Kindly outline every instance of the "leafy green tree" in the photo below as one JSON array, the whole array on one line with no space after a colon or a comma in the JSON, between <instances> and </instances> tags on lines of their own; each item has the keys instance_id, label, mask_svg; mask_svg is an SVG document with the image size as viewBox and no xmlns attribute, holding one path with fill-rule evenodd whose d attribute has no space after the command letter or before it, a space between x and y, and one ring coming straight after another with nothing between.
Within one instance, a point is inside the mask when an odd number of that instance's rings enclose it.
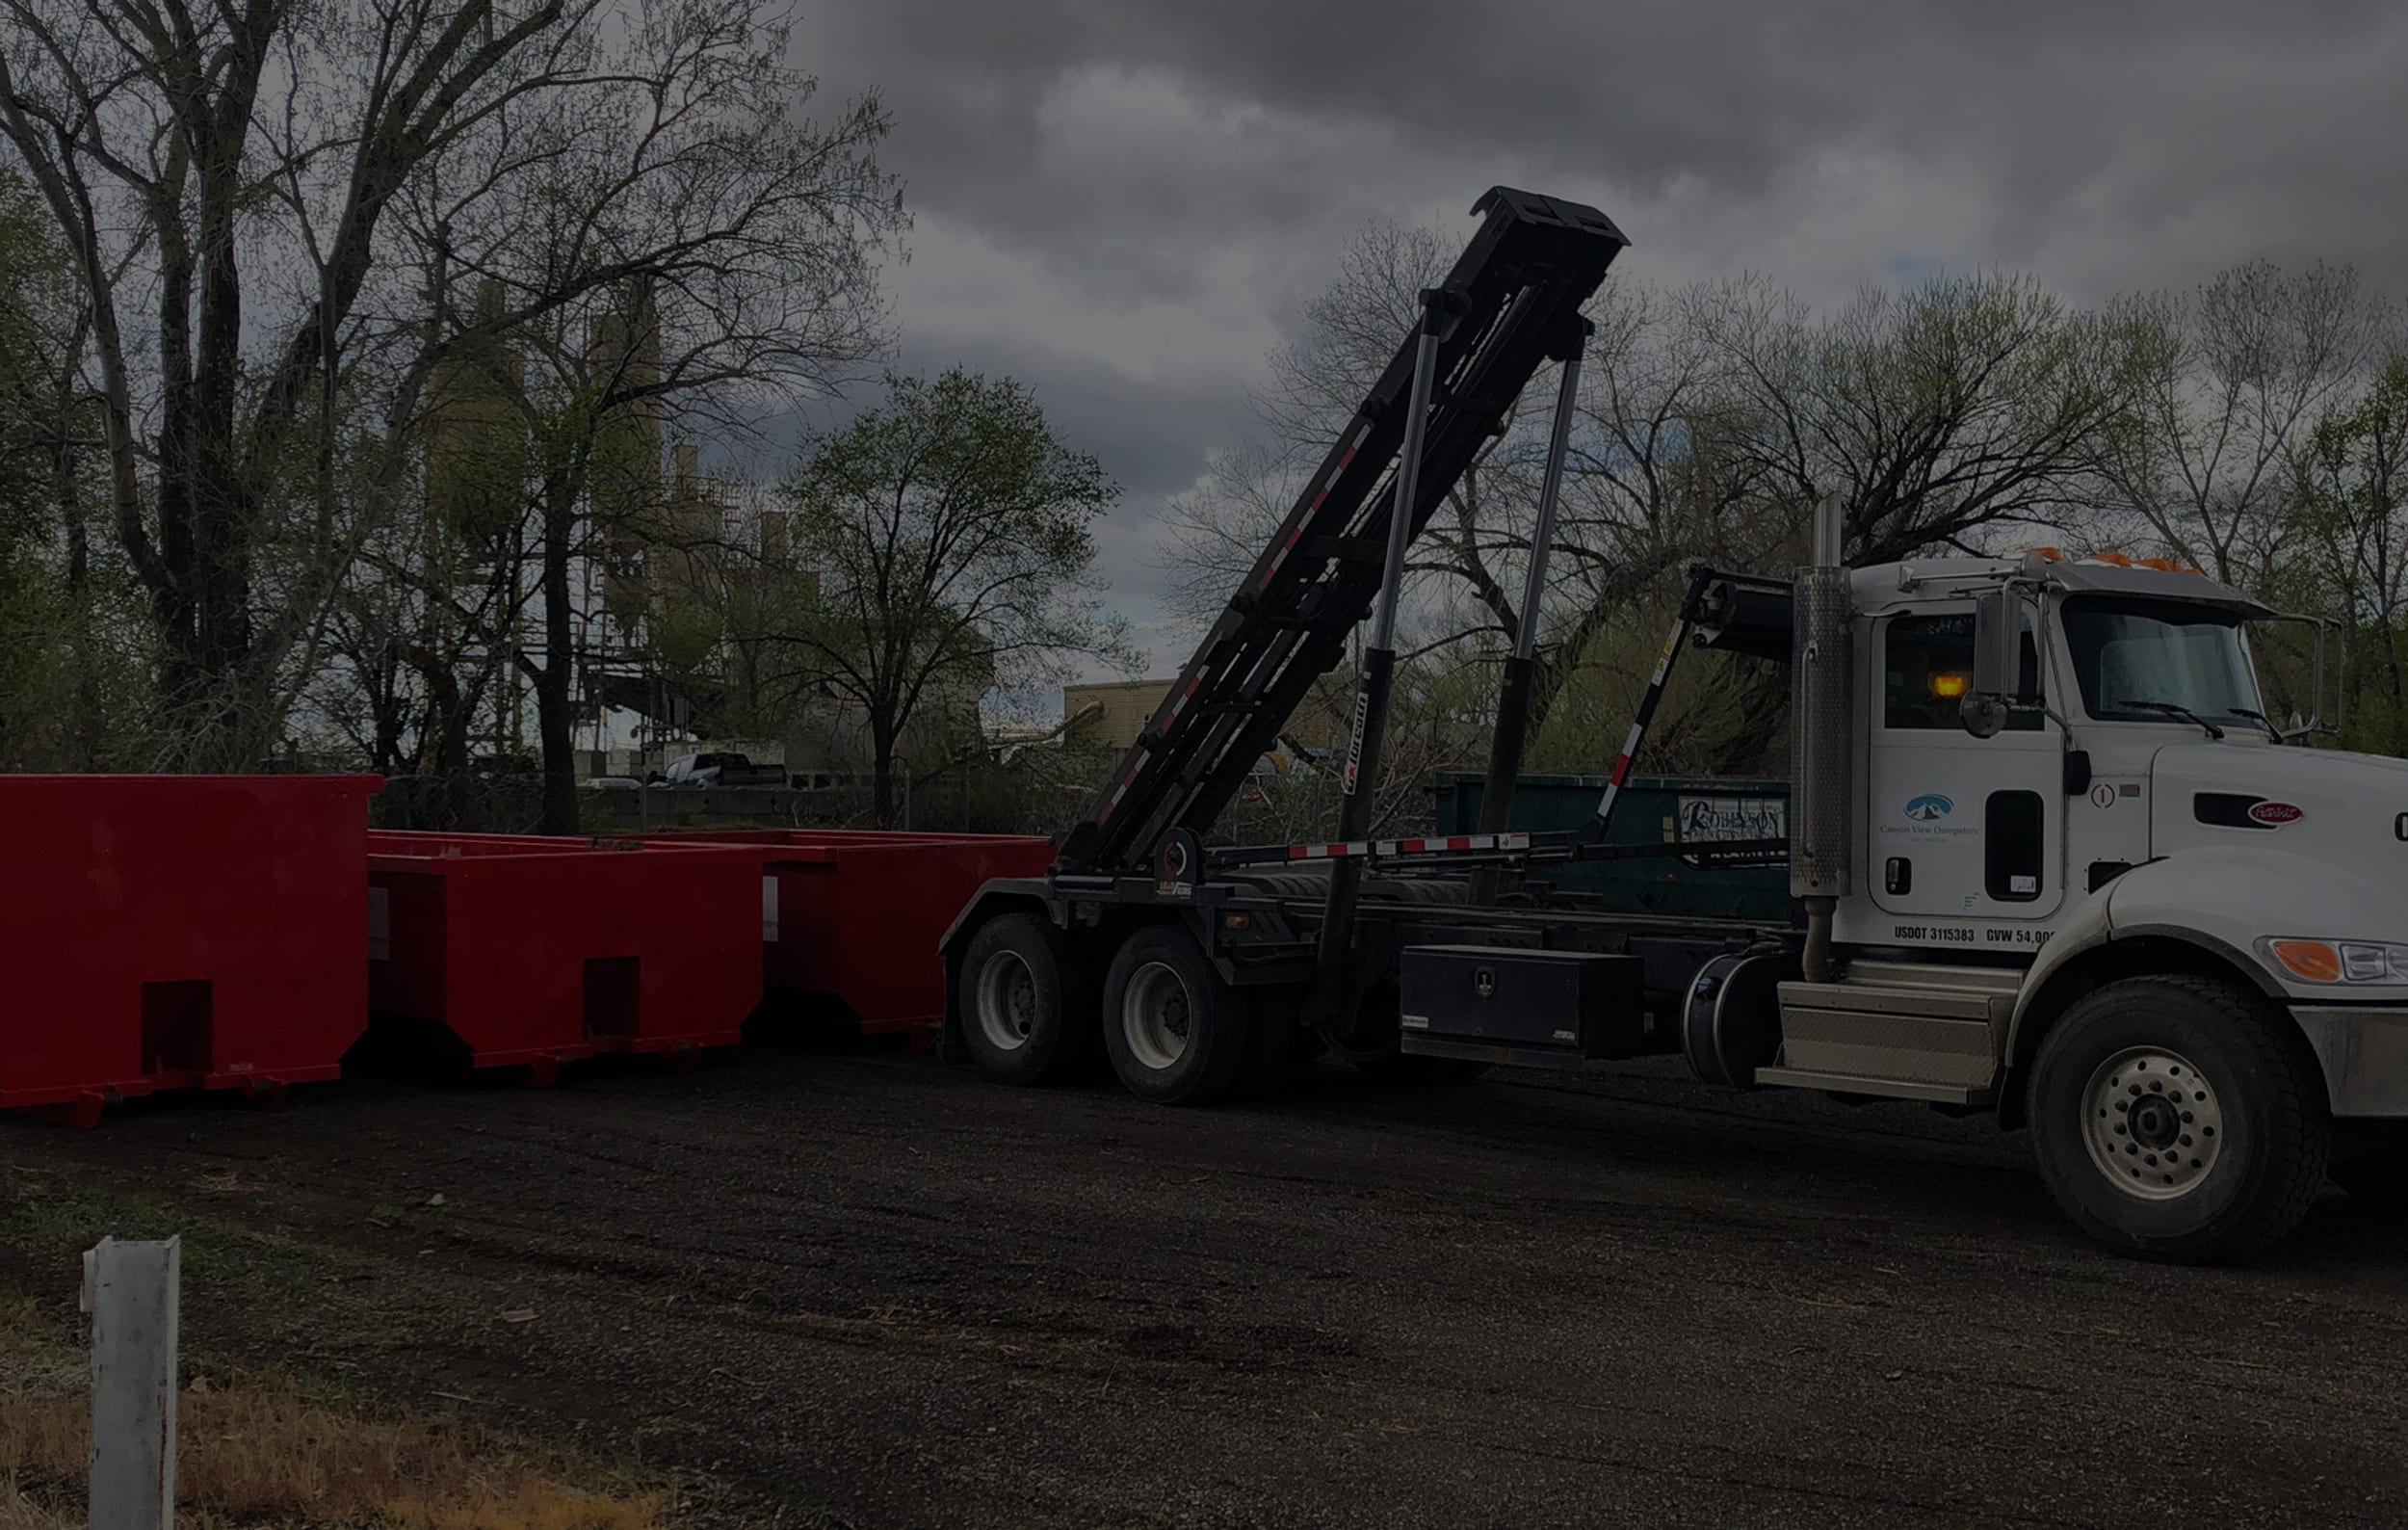
<instances>
[{"instance_id":1,"label":"leafy green tree","mask_svg":"<svg viewBox=\"0 0 2408 1530\"><path fill-rule=\"evenodd\" d=\"M122 601L122 583L105 558L96 567L84 522L99 421L75 378L88 317L78 303L73 267L38 200L14 173L0 169L0 769L73 769L145 764L140 691L150 656Z\"/></svg>"},{"instance_id":2,"label":"leafy green tree","mask_svg":"<svg viewBox=\"0 0 2408 1530\"><path fill-rule=\"evenodd\" d=\"M871 746L877 822L893 821L893 769L904 728L931 699L970 702L995 687L1022 688L1060 680L1079 655L1126 664L1125 621L1101 610L1092 526L1119 497L1096 458L1060 442L1030 390L1008 379L990 380L955 367L931 380L889 375L885 403L809 441L805 460L786 487L794 506L791 538L797 566L817 575L819 594L808 617L790 633L791 651L827 695L860 708Z\"/></svg>"}]
</instances>

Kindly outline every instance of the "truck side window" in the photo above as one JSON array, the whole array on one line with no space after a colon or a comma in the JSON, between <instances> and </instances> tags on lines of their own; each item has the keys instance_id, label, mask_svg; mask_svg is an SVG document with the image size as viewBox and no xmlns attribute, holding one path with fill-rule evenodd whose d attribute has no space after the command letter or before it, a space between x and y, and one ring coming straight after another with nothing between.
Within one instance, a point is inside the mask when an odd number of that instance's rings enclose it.
<instances>
[{"instance_id":1,"label":"truck side window","mask_svg":"<svg viewBox=\"0 0 2408 1530\"><path fill-rule=\"evenodd\" d=\"M1974 617L1969 613L1899 617L1887 622L1884 656L1884 727L1904 729L1961 729L1959 707L1973 671ZM2032 634L2027 629L2022 640L2022 685L2027 695L2039 695L2037 651ZM2012 731L2037 731L2044 725L2041 712L2020 707L2010 712L2006 727Z\"/></svg>"}]
</instances>

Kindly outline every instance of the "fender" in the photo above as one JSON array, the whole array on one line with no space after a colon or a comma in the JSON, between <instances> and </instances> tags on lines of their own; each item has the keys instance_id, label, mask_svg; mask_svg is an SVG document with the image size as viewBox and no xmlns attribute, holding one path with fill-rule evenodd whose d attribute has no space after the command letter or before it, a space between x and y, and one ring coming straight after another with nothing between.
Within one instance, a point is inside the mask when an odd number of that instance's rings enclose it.
<instances>
[{"instance_id":1,"label":"fender","mask_svg":"<svg viewBox=\"0 0 2408 1530\"><path fill-rule=\"evenodd\" d=\"M2050 936L2024 976L2003 1045L2002 1059L2014 1059L2025 1021L2034 1000L2054 975L2070 963L2112 939L2114 934L2109 915L2110 896L2086 897L2076 909L2070 918ZM2150 870L2146 864L2125 873L2118 883ZM2111 895L2115 884L2103 890Z\"/></svg>"},{"instance_id":2,"label":"fender","mask_svg":"<svg viewBox=\"0 0 2408 1530\"><path fill-rule=\"evenodd\" d=\"M965 933L997 912L1011 908L1044 912L1059 926L1065 924L1064 901L1056 894L1048 878L998 878L982 884L939 937L938 950L949 958Z\"/></svg>"},{"instance_id":3,"label":"fender","mask_svg":"<svg viewBox=\"0 0 2408 1530\"><path fill-rule=\"evenodd\" d=\"M2332 999L2332 991L2295 984L2267 966L2255 950L2260 936L2287 935L2380 937L2408 927L2408 910L2398 892L2305 856L2258 846L2221 846L2183 851L2127 871L2103 890L2106 896L2088 900L2042 949L2021 986L2005 1043L2005 1059L2020 1057L2024 1029L2034 1001L2056 972L2113 939L2154 936L2182 941L2217 957L2277 1001ZM2352 992L2351 997L2372 1000L2408 994L2408 990L2382 987Z\"/></svg>"}]
</instances>

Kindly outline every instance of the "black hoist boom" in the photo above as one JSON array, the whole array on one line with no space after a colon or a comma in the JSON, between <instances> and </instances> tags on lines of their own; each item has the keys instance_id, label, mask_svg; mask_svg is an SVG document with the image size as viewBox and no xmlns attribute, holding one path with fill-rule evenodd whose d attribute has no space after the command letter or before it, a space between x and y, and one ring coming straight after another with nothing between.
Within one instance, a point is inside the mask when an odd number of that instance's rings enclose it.
<instances>
[{"instance_id":1,"label":"black hoist boom","mask_svg":"<svg viewBox=\"0 0 2408 1530\"><path fill-rule=\"evenodd\" d=\"M1354 838L1364 825L1384 714L1403 550L1504 423L1536 370L1579 345L1581 310L1628 241L1603 213L1584 205L1499 186L1475 204L1483 224L1445 279L1424 296L1424 315L1302 489L1291 511L1089 810L1060 846L1057 873L1128 873L1144 866L1158 844L1179 829L1202 838L1318 680L1344 657L1348 634L1378 606L1381 630L1368 647L1347 763L1349 780L1341 837Z\"/></svg>"}]
</instances>

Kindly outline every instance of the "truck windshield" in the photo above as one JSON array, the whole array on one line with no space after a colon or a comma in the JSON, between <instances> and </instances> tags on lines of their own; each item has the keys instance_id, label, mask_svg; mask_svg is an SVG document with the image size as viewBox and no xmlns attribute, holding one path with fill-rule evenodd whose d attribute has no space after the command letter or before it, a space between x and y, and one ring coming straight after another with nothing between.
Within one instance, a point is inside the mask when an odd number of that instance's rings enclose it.
<instances>
[{"instance_id":1,"label":"truck windshield","mask_svg":"<svg viewBox=\"0 0 2408 1530\"><path fill-rule=\"evenodd\" d=\"M2067 601L2062 618L2070 657L2088 715L2101 720L2166 722L2175 708L2218 725L2263 709L2238 616L2185 602L2103 601L2077 599Z\"/></svg>"}]
</instances>

